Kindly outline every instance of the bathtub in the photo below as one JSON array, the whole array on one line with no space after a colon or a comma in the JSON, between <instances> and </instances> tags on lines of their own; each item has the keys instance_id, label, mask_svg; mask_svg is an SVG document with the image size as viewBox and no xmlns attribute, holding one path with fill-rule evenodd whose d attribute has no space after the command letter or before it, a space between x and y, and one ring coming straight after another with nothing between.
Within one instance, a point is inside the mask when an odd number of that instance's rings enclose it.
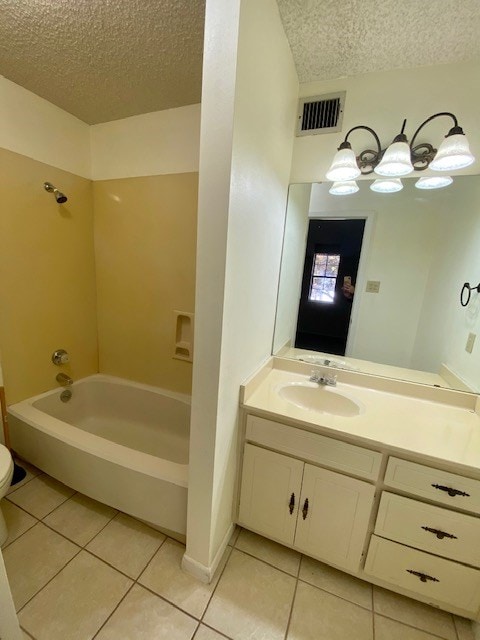
<instances>
[{"instance_id":1,"label":"bathtub","mask_svg":"<svg viewBox=\"0 0 480 640\"><path fill-rule=\"evenodd\" d=\"M21 456L48 474L81 493L129 514L181 538L186 534L186 524L190 404L187 396L104 375L98 374L80 380L71 385L72 398L64 404L59 397L63 389L57 389L12 405L8 409L12 448Z\"/></svg>"}]
</instances>

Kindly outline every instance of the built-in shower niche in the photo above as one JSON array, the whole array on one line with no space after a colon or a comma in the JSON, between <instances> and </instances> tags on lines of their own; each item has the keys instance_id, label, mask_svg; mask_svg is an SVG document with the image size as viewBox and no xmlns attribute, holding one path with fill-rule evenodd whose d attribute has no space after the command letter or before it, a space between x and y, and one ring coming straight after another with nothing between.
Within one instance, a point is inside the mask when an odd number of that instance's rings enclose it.
<instances>
[{"instance_id":1,"label":"built-in shower niche","mask_svg":"<svg viewBox=\"0 0 480 640\"><path fill-rule=\"evenodd\" d=\"M193 360L193 330L194 314L185 312L174 311L175 317L175 331L174 358L192 362Z\"/></svg>"}]
</instances>

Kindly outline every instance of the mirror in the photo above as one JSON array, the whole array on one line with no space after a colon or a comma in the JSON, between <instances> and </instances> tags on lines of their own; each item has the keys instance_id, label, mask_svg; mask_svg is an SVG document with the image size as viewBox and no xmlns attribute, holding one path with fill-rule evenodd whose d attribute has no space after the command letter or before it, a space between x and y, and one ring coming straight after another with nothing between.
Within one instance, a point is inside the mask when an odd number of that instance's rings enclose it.
<instances>
[{"instance_id":1,"label":"mirror","mask_svg":"<svg viewBox=\"0 0 480 640\"><path fill-rule=\"evenodd\" d=\"M465 281L476 287L480 281L480 176L457 176L449 187L428 191L415 188L418 177L403 179L404 189L396 193L386 194L371 192L367 179L359 181L359 191L353 195L337 196L329 194L330 183L294 184L289 189L273 348L274 355L396 378L476 392L480 392L480 344L474 340L480 330L480 294L473 289L468 306L460 305L460 292ZM347 249L330 234L330 227L349 221L364 221L356 274ZM343 345L319 338L320 333L331 338L343 321L345 331ZM349 307L347 322L330 317L333 306ZM318 315L304 321L302 309ZM353 286L351 293L347 292L349 277Z\"/></svg>"}]
</instances>

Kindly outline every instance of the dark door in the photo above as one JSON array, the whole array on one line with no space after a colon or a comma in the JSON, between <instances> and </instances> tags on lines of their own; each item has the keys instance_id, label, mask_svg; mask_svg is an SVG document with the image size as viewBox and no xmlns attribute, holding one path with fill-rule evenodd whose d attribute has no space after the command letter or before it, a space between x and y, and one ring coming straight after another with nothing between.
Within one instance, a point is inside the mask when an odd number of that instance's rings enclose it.
<instances>
[{"instance_id":1,"label":"dark door","mask_svg":"<svg viewBox=\"0 0 480 640\"><path fill-rule=\"evenodd\" d=\"M297 324L295 347L343 355L345 351L350 321L354 292L365 224L365 219L338 220L324 219L310 220L308 233L301 294Z\"/></svg>"}]
</instances>

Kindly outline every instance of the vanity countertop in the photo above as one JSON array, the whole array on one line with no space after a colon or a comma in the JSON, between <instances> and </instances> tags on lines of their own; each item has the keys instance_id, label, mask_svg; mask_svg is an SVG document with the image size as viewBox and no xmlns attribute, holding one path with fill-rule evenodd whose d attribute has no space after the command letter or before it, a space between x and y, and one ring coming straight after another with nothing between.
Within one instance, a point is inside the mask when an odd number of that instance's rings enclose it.
<instances>
[{"instance_id":1,"label":"vanity countertop","mask_svg":"<svg viewBox=\"0 0 480 640\"><path fill-rule=\"evenodd\" d=\"M354 439L367 446L388 447L400 453L412 453L471 471L480 472L480 402L477 395L382 379L351 372L329 370L330 374L338 374L338 384L331 389L358 401L363 411L358 415L347 417L319 412L297 406L282 398L277 391L281 386L295 384L304 384L309 382L310 367L301 368L298 363L276 367L273 359L242 387L242 407L279 421L287 420L305 428L334 436L343 436L350 440ZM329 391L319 387L318 393Z\"/></svg>"}]
</instances>

